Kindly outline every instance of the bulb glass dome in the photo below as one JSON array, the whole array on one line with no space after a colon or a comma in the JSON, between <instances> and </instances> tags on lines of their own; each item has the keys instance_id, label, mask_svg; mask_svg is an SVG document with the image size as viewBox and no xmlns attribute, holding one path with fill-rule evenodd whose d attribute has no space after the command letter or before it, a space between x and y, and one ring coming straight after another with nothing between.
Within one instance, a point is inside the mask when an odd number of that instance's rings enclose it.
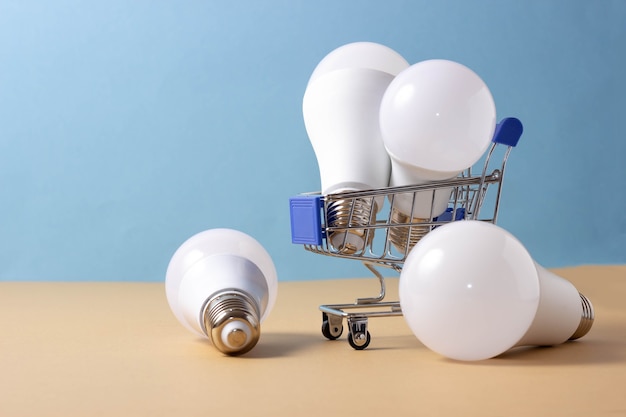
<instances>
[{"instance_id":1,"label":"bulb glass dome","mask_svg":"<svg viewBox=\"0 0 626 417\"><path fill-rule=\"evenodd\" d=\"M373 42L354 42L339 47L332 51L319 62L309 79L309 84L320 77L335 70L353 68L362 68L378 70L395 76L408 67L409 63L398 53L389 47Z\"/></svg>"},{"instance_id":2,"label":"bulb glass dome","mask_svg":"<svg viewBox=\"0 0 626 417\"><path fill-rule=\"evenodd\" d=\"M416 171L407 178L398 180L392 185L405 185L416 182L410 176L423 180L438 180L452 178L478 161L488 147L494 133L496 122L495 104L488 88L480 77L464 65L448 60L427 60L415 64L398 74L388 87L382 100L380 110L380 125L385 146L393 160ZM406 172L397 174L407 176ZM396 175L392 170L392 179ZM401 167L400 171L408 170Z\"/></svg>"},{"instance_id":3,"label":"bulb glass dome","mask_svg":"<svg viewBox=\"0 0 626 417\"><path fill-rule=\"evenodd\" d=\"M526 345L550 345L563 342L573 335L581 322L582 309L580 296L571 283L545 270L536 264L522 244L509 232L493 224L479 221L464 220L447 224L432 231L416 244L408 256L401 273L399 288L400 301L404 317L412 331L421 342L432 350L450 358L461 360L480 360L496 356L515 346Z\"/></svg>"}]
</instances>

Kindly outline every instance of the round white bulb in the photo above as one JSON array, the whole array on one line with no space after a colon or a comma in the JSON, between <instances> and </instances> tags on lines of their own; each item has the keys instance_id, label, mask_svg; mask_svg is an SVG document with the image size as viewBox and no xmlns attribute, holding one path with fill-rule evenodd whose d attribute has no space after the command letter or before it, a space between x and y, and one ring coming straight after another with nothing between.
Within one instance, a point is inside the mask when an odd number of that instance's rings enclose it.
<instances>
[{"instance_id":1,"label":"round white bulb","mask_svg":"<svg viewBox=\"0 0 626 417\"><path fill-rule=\"evenodd\" d=\"M390 84L382 100L380 110L380 125L385 146L392 159L406 167L413 167L422 180L435 180L451 178L477 162L490 144L496 126L496 113L494 101L488 88L481 78L469 68L456 62L447 60L427 60L415 64L400 73Z\"/></svg>"},{"instance_id":2,"label":"round white bulb","mask_svg":"<svg viewBox=\"0 0 626 417\"><path fill-rule=\"evenodd\" d=\"M339 47L327 54L318 64L309 79L309 84L320 77L335 70L351 68L362 68L378 70L395 76L408 67L409 63L398 53L387 46L372 42L354 42Z\"/></svg>"},{"instance_id":3,"label":"round white bulb","mask_svg":"<svg viewBox=\"0 0 626 417\"><path fill-rule=\"evenodd\" d=\"M530 345L554 345L586 334L593 319L593 312L585 311L584 306L589 304L568 281L553 274L536 264L522 244L506 230L490 223L466 220L447 224L427 234L411 251L404 264L399 283L400 304L406 321L414 334L425 346L442 355L456 360L481 360L496 356L515 346Z\"/></svg>"},{"instance_id":4,"label":"round white bulb","mask_svg":"<svg viewBox=\"0 0 626 417\"><path fill-rule=\"evenodd\" d=\"M496 113L494 101L489 90L480 77L464 65L448 60L427 60L415 64L398 74L388 87L380 104L380 126L385 147L391 159L392 168L390 186L412 185L453 178L479 160L490 144L496 125ZM418 193L415 205L413 205L413 195L398 196L394 206L405 215L415 218L434 218L446 210L451 190L437 190L433 201L433 192Z\"/></svg>"},{"instance_id":5,"label":"round white bulb","mask_svg":"<svg viewBox=\"0 0 626 417\"><path fill-rule=\"evenodd\" d=\"M165 283L167 300L172 311L180 323L193 332L210 338L218 349L230 354L242 353L252 348L258 339L259 325L267 316L275 304L278 284L276 270L270 256L259 242L243 232L230 229L211 229L192 236L179 247L171 259L167 270Z\"/></svg>"}]
</instances>

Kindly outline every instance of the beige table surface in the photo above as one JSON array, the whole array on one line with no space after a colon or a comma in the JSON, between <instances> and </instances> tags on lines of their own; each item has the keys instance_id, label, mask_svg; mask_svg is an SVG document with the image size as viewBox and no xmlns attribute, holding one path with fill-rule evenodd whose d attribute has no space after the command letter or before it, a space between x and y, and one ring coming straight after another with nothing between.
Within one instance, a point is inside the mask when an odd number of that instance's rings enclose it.
<instances>
[{"instance_id":1,"label":"beige table surface","mask_svg":"<svg viewBox=\"0 0 626 417\"><path fill-rule=\"evenodd\" d=\"M354 351L344 338L330 342L321 335L319 304L353 302L356 297L375 295L378 283L374 278L303 282L280 282L277 305L263 326L261 340L254 350L244 357L226 357L179 325L167 307L163 283L0 283L0 416L285 416L376 416L626 416L626 266L587 266L553 270L574 283L594 304L597 317L591 332L581 340L549 348L517 349L492 360L468 363L448 360L424 348L410 332L402 317L370 318L371 345L363 351ZM389 299L397 299L397 278L388 279Z\"/></svg>"}]
</instances>

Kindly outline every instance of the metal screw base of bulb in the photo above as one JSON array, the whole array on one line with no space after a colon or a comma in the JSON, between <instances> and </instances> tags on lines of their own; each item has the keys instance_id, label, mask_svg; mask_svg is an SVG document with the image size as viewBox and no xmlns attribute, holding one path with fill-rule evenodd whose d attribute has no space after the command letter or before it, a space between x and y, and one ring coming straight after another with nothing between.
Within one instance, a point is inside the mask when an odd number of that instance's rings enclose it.
<instances>
[{"instance_id":1,"label":"metal screw base of bulb","mask_svg":"<svg viewBox=\"0 0 626 417\"><path fill-rule=\"evenodd\" d=\"M260 336L260 312L257 304L251 296L240 290L234 289L227 289L211 297L207 302L203 311L203 321L206 333L219 351L229 355L241 355L251 350L256 344Z\"/></svg>"},{"instance_id":2,"label":"metal screw base of bulb","mask_svg":"<svg viewBox=\"0 0 626 417\"><path fill-rule=\"evenodd\" d=\"M372 241L374 233L374 229L360 229L359 226L367 226L375 223L375 214L377 211L377 203L372 199L355 198L351 199L341 199L330 202L327 208L327 219L329 228L347 227L347 229L338 229L328 234L332 242L332 235L335 234L343 233L343 237L339 236L335 245L338 251L343 254L351 255L361 251ZM363 240L363 246L359 248L347 239L349 233Z\"/></svg>"},{"instance_id":3,"label":"metal screw base of bulb","mask_svg":"<svg viewBox=\"0 0 626 417\"><path fill-rule=\"evenodd\" d=\"M411 226L395 226L389 228L389 240L400 253L408 253L431 229L430 225L420 226L413 225ZM411 218L398 210L392 208L390 219L392 224L420 223L429 221L429 219L423 218Z\"/></svg>"},{"instance_id":4,"label":"metal screw base of bulb","mask_svg":"<svg viewBox=\"0 0 626 417\"><path fill-rule=\"evenodd\" d=\"M581 300L583 309L580 323L578 327L574 333L568 340L574 340L582 337L588 333L592 326L594 321L595 315L593 307L591 303L584 295L579 293Z\"/></svg>"}]
</instances>

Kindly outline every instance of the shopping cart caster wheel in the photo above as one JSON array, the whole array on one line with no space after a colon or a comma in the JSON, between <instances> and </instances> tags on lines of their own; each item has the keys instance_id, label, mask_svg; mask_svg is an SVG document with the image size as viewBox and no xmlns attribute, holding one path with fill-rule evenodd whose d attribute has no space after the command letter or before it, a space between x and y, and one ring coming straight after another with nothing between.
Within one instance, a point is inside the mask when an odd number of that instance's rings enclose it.
<instances>
[{"instance_id":1,"label":"shopping cart caster wheel","mask_svg":"<svg viewBox=\"0 0 626 417\"><path fill-rule=\"evenodd\" d=\"M350 333L348 335L348 341L351 347L356 350L361 350L365 349L370 344L371 338L369 331L364 332L366 333L359 332L354 334Z\"/></svg>"},{"instance_id":2,"label":"shopping cart caster wheel","mask_svg":"<svg viewBox=\"0 0 626 417\"><path fill-rule=\"evenodd\" d=\"M343 326L341 320L337 321L336 319L330 319L326 313L323 313L323 320L321 329L323 336L330 340L335 340L340 337L343 331Z\"/></svg>"}]
</instances>

